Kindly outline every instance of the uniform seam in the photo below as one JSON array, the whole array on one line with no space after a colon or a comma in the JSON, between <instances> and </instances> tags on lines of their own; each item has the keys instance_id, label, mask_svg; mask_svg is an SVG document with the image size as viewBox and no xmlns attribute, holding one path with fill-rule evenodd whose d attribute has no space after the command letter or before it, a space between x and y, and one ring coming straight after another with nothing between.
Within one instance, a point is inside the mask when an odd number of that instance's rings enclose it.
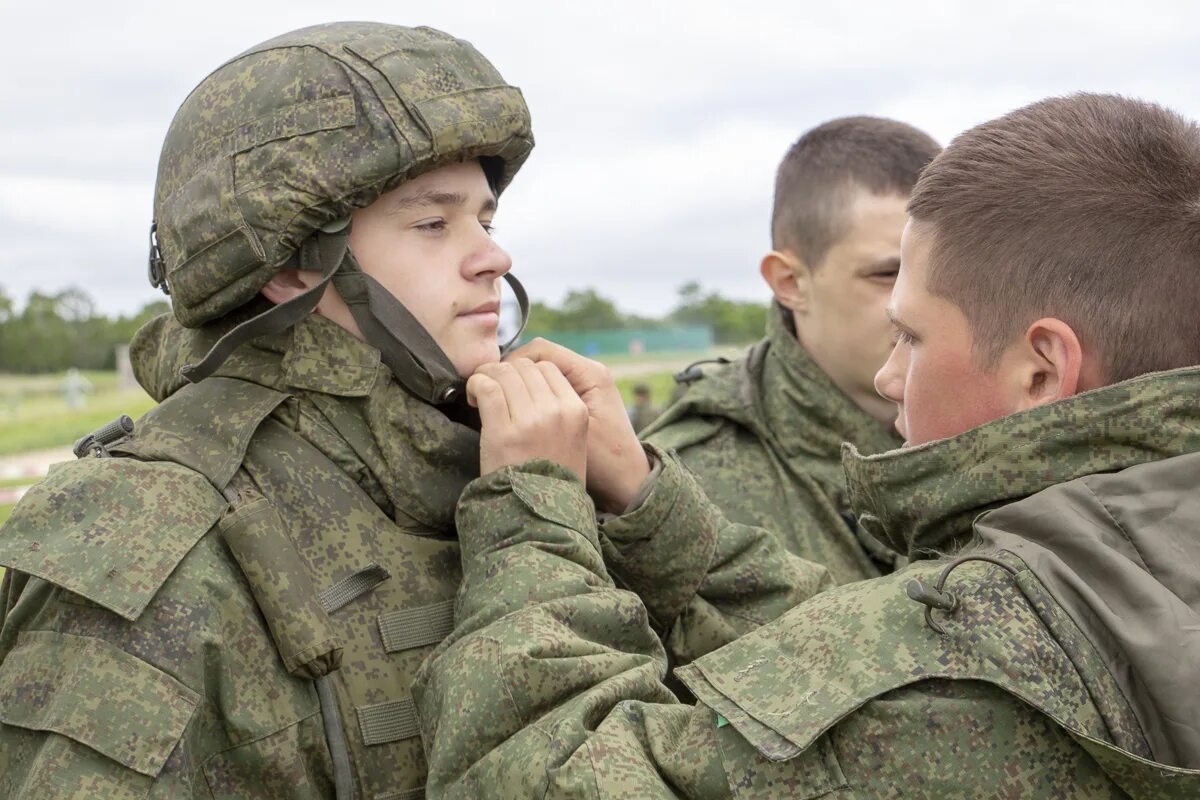
<instances>
[{"instance_id":1,"label":"uniform seam","mask_svg":"<svg viewBox=\"0 0 1200 800\"><path fill-rule=\"evenodd\" d=\"M1140 566L1148 573L1153 574L1149 567L1141 550L1136 542L1116 517L1105 501L1098 496L1087 480L1081 482L1083 487L1104 512L1117 530L1138 556Z\"/></svg>"},{"instance_id":2,"label":"uniform seam","mask_svg":"<svg viewBox=\"0 0 1200 800\"><path fill-rule=\"evenodd\" d=\"M207 765L215 758L246 746L260 742L315 717L321 716L319 708L306 715L281 726L269 732L260 734L211 753L203 759L201 768L206 774L207 783Z\"/></svg>"},{"instance_id":3,"label":"uniform seam","mask_svg":"<svg viewBox=\"0 0 1200 800\"><path fill-rule=\"evenodd\" d=\"M549 735L537 724L530 725L526 720L521 708L517 702L509 684L507 672L504 668L503 649L503 644L498 638L490 635L481 635L479 638L493 646L495 663L505 698L509 703L518 722L521 727L534 727L548 737Z\"/></svg>"}]
</instances>

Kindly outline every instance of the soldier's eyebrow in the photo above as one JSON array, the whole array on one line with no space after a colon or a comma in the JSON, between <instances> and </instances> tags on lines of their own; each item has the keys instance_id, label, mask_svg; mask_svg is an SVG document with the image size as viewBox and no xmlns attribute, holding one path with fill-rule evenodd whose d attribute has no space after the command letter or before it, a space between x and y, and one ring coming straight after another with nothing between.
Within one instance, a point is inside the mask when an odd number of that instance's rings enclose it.
<instances>
[{"instance_id":1,"label":"soldier's eyebrow","mask_svg":"<svg viewBox=\"0 0 1200 800\"><path fill-rule=\"evenodd\" d=\"M431 206L465 206L469 199L465 193L428 190L406 197L397 199L390 210L390 214ZM494 211L498 205L494 196L489 193L479 212Z\"/></svg>"}]
</instances>

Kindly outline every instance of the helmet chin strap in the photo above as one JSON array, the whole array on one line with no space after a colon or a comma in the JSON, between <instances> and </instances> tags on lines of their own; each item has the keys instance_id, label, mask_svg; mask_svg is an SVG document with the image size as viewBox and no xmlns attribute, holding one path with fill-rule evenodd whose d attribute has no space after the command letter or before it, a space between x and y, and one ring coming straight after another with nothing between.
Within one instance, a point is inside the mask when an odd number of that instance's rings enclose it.
<instances>
[{"instance_id":1,"label":"helmet chin strap","mask_svg":"<svg viewBox=\"0 0 1200 800\"><path fill-rule=\"evenodd\" d=\"M445 353L424 327L401 302L361 268L349 249L333 281L368 343L380 350L383 362L410 393L434 405L455 401L465 390L465 380ZM522 321L516 336L502 346L501 352L506 352L516 342L528 319L529 303L527 293L514 276L506 273L504 277L512 288L521 311Z\"/></svg>"},{"instance_id":2,"label":"helmet chin strap","mask_svg":"<svg viewBox=\"0 0 1200 800\"><path fill-rule=\"evenodd\" d=\"M381 351L381 359L405 389L417 397L435 405L452 402L462 396L466 382L434 339L399 300L363 271L348 246L349 225L348 220L324 227L304 242L298 254L299 268L321 272L321 279L303 293L239 325L220 339L199 363L183 367L180 374L193 383L212 374L236 347L253 338L284 330L313 311L330 280L336 286L368 344ZM514 346L524 329L529 317L529 301L524 286L507 272L504 277L515 295L521 314L521 324L515 336L501 347L502 354Z\"/></svg>"}]
</instances>

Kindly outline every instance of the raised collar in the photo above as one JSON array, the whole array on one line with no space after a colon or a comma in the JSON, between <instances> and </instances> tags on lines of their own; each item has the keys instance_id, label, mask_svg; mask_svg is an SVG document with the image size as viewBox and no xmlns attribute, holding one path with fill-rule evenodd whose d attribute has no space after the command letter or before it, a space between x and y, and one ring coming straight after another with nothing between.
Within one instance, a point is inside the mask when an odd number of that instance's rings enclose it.
<instances>
[{"instance_id":1,"label":"raised collar","mask_svg":"<svg viewBox=\"0 0 1200 800\"><path fill-rule=\"evenodd\" d=\"M214 374L219 376L249 381L281 391L297 389L344 397L361 397L369 394L378 381L386 380L386 368L381 366L379 351L361 341L335 323L313 313L286 331L257 339L236 349ZM159 402L173 394L187 383L179 374L181 367L202 357L219 337L241 319L233 316L196 329L183 328L171 315L163 315L151 321L137 333L131 346L131 359L137 380Z\"/></svg>"},{"instance_id":2,"label":"raised collar","mask_svg":"<svg viewBox=\"0 0 1200 800\"><path fill-rule=\"evenodd\" d=\"M291 388L313 391L341 397L363 397L370 394L377 381L383 380L380 351L364 343L336 324L318 315L310 315L292 327L290 346L284 354L281 365L284 383Z\"/></svg>"},{"instance_id":3,"label":"raised collar","mask_svg":"<svg viewBox=\"0 0 1200 800\"><path fill-rule=\"evenodd\" d=\"M787 457L808 456L832 461L840 466L840 450L843 442L852 442L860 452L877 453L898 447L902 442L894 431L875 420L834 384L831 379L799 342L784 316L784 310L774 305L768 312L767 345L759 355L757 390L753 400L759 407L770 436Z\"/></svg>"},{"instance_id":4,"label":"raised collar","mask_svg":"<svg viewBox=\"0 0 1200 800\"><path fill-rule=\"evenodd\" d=\"M1200 410L1195 399L1200 393L1200 368L1191 367L1146 375L1003 418L951 438L875 455L862 455L851 445L844 448L843 459L851 501L862 527L892 549L915 558L957 549L970 538L973 520L983 512L1083 475L1111 471L1200 450Z\"/></svg>"}]
</instances>

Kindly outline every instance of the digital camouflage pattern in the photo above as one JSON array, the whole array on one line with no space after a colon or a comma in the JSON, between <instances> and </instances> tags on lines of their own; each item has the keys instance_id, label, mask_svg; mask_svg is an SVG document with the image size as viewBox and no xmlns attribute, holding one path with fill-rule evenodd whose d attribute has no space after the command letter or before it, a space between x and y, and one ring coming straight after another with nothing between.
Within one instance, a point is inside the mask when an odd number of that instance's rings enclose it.
<instances>
[{"instance_id":1,"label":"digital camouflage pattern","mask_svg":"<svg viewBox=\"0 0 1200 800\"><path fill-rule=\"evenodd\" d=\"M506 84L495 68L468 43L433 29L347 22L301 29L262 43L233 59L208 76L184 102L170 125L161 156L154 203L161 253L175 313L183 324L194 327L248 303L317 229L348 216L412 177L447 163L482 158L499 192L506 186L534 146L529 113L519 89Z\"/></svg>"},{"instance_id":2,"label":"digital camouflage pattern","mask_svg":"<svg viewBox=\"0 0 1200 800\"><path fill-rule=\"evenodd\" d=\"M131 354L140 381L164 403L138 422L133 436L112 446L113 458L89 458L62 465L20 503L0 533L0 563L7 567L0 652L0 796L37 798L146 797L332 798L334 774L325 726L339 724L347 740L358 797L420 798L426 769L410 689L415 669L454 623L453 601L461 577L454 513L460 492L478 472L478 432L404 392L374 350L324 318L312 316L288 331L241 347L208 379L193 386L180 379L177 368L210 345L221 325L191 331L162 316L138 333ZM674 659L687 660L720 646L828 584L826 572L788 557L766 532L724 523L679 463L661 451L662 473L637 511L605 522L602 548L625 584L642 591ZM562 523L597 525L591 501L575 487L531 483L508 523L532 536ZM314 678L332 679L341 721L323 718Z\"/></svg>"},{"instance_id":3,"label":"digital camouflage pattern","mask_svg":"<svg viewBox=\"0 0 1200 800\"><path fill-rule=\"evenodd\" d=\"M698 475L709 497L730 519L776 531L790 552L827 567L838 584L876 576L893 568L895 553L869 537L859 536L852 518L841 462L841 443L850 441L869 454L900 446L900 437L873 419L837 388L803 348L779 313L769 313L767 337L730 365L704 369L704 377L690 386L680 402L672 406L642 435L648 442L676 451L687 466Z\"/></svg>"},{"instance_id":4,"label":"digital camouflage pattern","mask_svg":"<svg viewBox=\"0 0 1200 800\"><path fill-rule=\"evenodd\" d=\"M1200 370L1190 369L1139 378L991 423L956 438L878 456L846 458L857 503L873 528L920 559L898 573L823 591L777 620L677 671L699 702L692 707L674 702L662 686L665 662L636 597L615 587L605 570L595 532L584 520L524 535L504 522L521 486L531 475L566 482L566 475L536 462L479 479L467 486L458 510L464 574L458 628L422 666L414 687L430 766L430 797L943 798L1188 798L1200 796L1200 772L1163 762L1130 703L1126 679L1108 668L1109 651L1093 643L1054 592L1062 587L1053 575L1011 553L967 548L961 565L922 557L929 546L951 551L967 541L977 512L1014 508L1028 495L1050 499L1074 477L1115 471L1113 478L1200 450L1200 419L1193 399L1200 388ZM940 635L924 622L924 607L906 595L910 579L930 585L948 568L947 587L959 600L953 613L933 612L947 633ZM1054 536L1054 515L1073 513L1065 497L1038 515L1043 527L1012 530L1016 537ZM1159 512L1146 534L1191 537L1200 519L1178 519L1165 528ZM1155 507L1194 508L1162 498ZM1186 594L1196 608L1194 572ZM868 467L879 484L858 480ZM1136 548L1140 530L1125 530ZM1154 552L1172 552L1168 541Z\"/></svg>"}]
</instances>

